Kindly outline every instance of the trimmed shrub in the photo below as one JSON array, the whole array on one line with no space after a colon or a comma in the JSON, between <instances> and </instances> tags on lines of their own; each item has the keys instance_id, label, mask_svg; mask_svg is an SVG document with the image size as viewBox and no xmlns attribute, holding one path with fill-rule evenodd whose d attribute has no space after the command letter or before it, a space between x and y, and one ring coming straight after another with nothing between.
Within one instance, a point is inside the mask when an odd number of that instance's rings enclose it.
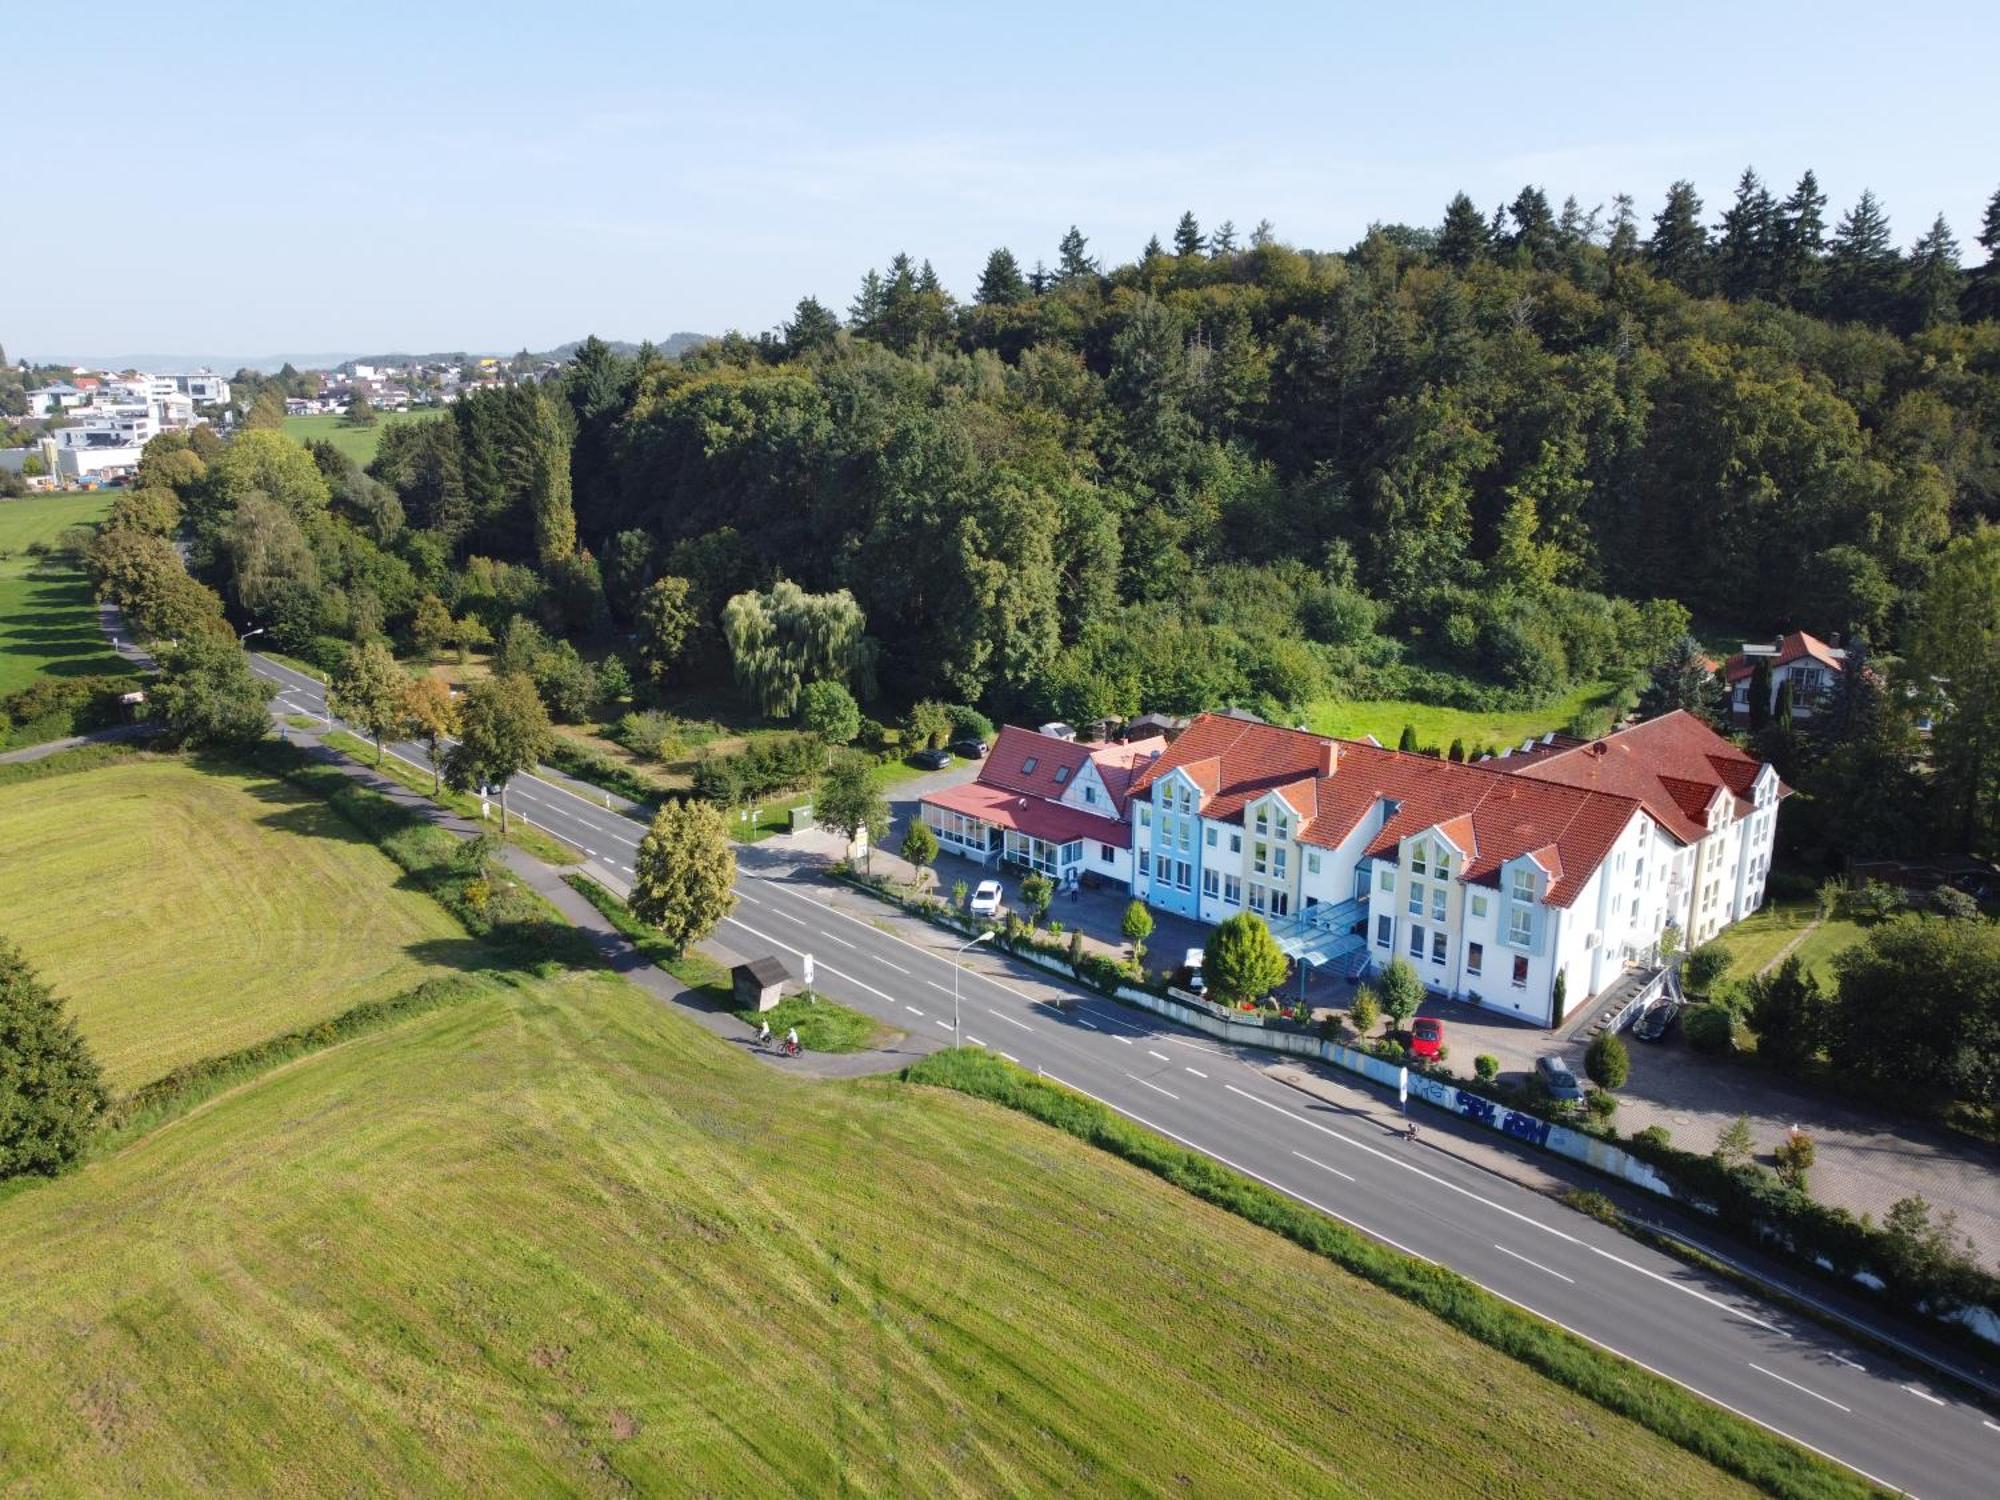
<instances>
[{"instance_id":1,"label":"trimmed shrub","mask_svg":"<svg viewBox=\"0 0 2000 1500\"><path fill-rule=\"evenodd\" d=\"M1727 1055L1735 1050L1734 1019L1726 1008L1718 1005L1698 1005L1690 1008L1683 1024L1684 1032L1690 1046L1700 1053L1715 1056Z\"/></svg>"},{"instance_id":2,"label":"trimmed shrub","mask_svg":"<svg viewBox=\"0 0 2000 1500\"><path fill-rule=\"evenodd\" d=\"M1484 1083L1492 1083L1497 1077L1500 1070L1500 1061L1495 1055L1481 1053L1474 1058L1474 1068L1477 1078Z\"/></svg>"},{"instance_id":3,"label":"trimmed shrub","mask_svg":"<svg viewBox=\"0 0 2000 1500\"><path fill-rule=\"evenodd\" d=\"M1607 1031L1594 1039L1587 1049L1585 1061L1586 1072L1591 1079L1605 1089L1616 1089L1626 1083L1630 1069L1629 1054L1625 1044L1616 1034Z\"/></svg>"}]
</instances>

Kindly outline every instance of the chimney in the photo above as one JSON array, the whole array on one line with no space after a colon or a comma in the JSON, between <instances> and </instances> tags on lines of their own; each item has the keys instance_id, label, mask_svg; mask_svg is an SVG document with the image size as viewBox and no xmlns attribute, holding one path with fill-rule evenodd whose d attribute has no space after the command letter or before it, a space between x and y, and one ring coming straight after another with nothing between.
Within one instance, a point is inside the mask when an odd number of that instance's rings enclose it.
<instances>
[{"instance_id":1,"label":"chimney","mask_svg":"<svg viewBox=\"0 0 2000 1500\"><path fill-rule=\"evenodd\" d=\"M1338 747L1336 742L1330 739L1321 740L1319 747L1318 773L1321 778L1332 777L1335 773L1338 756Z\"/></svg>"}]
</instances>

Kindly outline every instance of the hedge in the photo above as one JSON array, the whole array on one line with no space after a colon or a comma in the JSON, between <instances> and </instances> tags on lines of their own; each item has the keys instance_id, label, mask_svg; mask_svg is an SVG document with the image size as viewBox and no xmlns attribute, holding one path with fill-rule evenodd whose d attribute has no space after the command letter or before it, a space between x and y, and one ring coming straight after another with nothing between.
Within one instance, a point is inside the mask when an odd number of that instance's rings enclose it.
<instances>
[{"instance_id":1,"label":"hedge","mask_svg":"<svg viewBox=\"0 0 2000 1500\"><path fill-rule=\"evenodd\" d=\"M826 749L815 737L801 733L788 732L757 738L742 750L705 759L696 766L692 779L693 796L723 806L799 789L812 783L825 761Z\"/></svg>"},{"instance_id":2,"label":"hedge","mask_svg":"<svg viewBox=\"0 0 2000 1500\"><path fill-rule=\"evenodd\" d=\"M676 794L643 778L599 751L558 734L554 746L546 757L547 764L572 776L652 809Z\"/></svg>"},{"instance_id":3,"label":"hedge","mask_svg":"<svg viewBox=\"0 0 2000 1500\"><path fill-rule=\"evenodd\" d=\"M1019 1111L1122 1158L1211 1204L1259 1225L1422 1308L1456 1329L1773 1495L1789 1497L1863 1496L1875 1493L1864 1481L1777 1436L1502 1300L1457 1273L1390 1249L1193 1150L1175 1145L1091 1099L1031 1075L982 1049L956 1049L935 1054L903 1071L904 1081L951 1088Z\"/></svg>"}]
</instances>

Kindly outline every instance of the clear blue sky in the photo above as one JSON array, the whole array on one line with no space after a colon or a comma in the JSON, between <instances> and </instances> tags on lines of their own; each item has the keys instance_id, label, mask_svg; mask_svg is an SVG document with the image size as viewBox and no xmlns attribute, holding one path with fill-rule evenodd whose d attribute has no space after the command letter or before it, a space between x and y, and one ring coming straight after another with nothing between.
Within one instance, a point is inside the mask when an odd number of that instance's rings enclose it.
<instances>
[{"instance_id":1,"label":"clear blue sky","mask_svg":"<svg viewBox=\"0 0 2000 1500\"><path fill-rule=\"evenodd\" d=\"M775 326L806 291L844 311L862 271L907 248L965 296L988 249L1005 243L1030 265L1075 221L1104 257L1125 260L1190 206L1204 223L1273 221L1282 239L1319 249L1349 246L1373 219L1433 223L1459 187L1490 209L1529 181L1592 205L1627 189L1648 218L1673 177L1692 177L1715 218L1745 163L1783 189L1810 165L1839 210L1872 185L1905 246L1943 210L1973 264L1979 212L2000 181L2000 6L1988 4L1200 4L897 4L613 5L577 0L453 5L339 0L332 4L31 5L11 8L6 25L11 182L0 244L0 341L11 354L544 347L592 331L618 339Z\"/></svg>"}]
</instances>

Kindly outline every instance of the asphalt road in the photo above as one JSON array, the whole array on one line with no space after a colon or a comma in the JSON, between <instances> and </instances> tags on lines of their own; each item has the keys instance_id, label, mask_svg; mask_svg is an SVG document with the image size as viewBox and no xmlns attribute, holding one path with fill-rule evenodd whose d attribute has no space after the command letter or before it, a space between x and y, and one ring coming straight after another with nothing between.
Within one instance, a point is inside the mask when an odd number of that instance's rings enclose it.
<instances>
[{"instance_id":1,"label":"asphalt road","mask_svg":"<svg viewBox=\"0 0 2000 1500\"><path fill-rule=\"evenodd\" d=\"M1665 1255L1529 1190L1284 1087L1215 1042L1086 993L1061 1011L1018 986L835 910L817 880L744 872L736 883L741 905L727 923L731 947L784 954L795 970L811 952L819 991L905 1028L951 1033L956 982L964 1041L992 1049L1403 1251L1447 1265L1497 1294L1894 1489L1937 1500L1992 1496L2000 1463L2000 1423L1902 1365ZM509 807L620 874L629 876L642 825L550 782L521 777L510 790ZM273 711L325 716L321 684L256 656L255 669L281 686ZM1050 976L1022 968L1022 981L1045 988Z\"/></svg>"}]
</instances>

